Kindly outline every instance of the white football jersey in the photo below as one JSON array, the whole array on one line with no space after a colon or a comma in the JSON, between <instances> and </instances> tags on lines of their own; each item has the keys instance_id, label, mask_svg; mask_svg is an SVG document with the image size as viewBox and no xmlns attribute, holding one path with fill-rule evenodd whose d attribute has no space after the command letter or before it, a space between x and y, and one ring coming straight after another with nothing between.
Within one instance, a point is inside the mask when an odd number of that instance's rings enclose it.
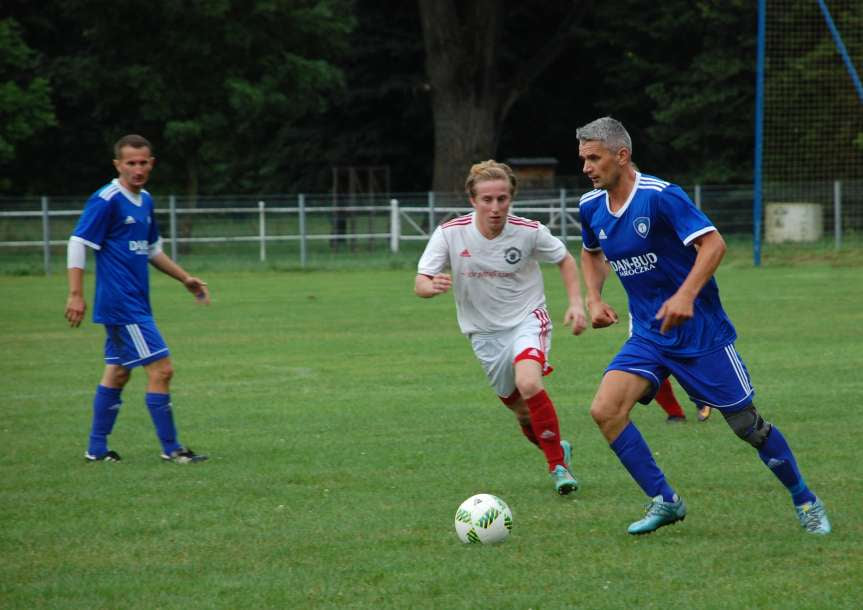
<instances>
[{"instance_id":1,"label":"white football jersey","mask_svg":"<svg viewBox=\"0 0 863 610\"><path fill-rule=\"evenodd\" d=\"M565 245L540 222L510 215L501 234L490 240L481 234L475 224L475 213L442 223L433 233L418 264L418 274L431 277L449 267L451 271L459 325L462 333L491 332L510 329L516 326L536 309L545 307L544 284L538 261L561 263L567 252Z\"/></svg>"}]
</instances>

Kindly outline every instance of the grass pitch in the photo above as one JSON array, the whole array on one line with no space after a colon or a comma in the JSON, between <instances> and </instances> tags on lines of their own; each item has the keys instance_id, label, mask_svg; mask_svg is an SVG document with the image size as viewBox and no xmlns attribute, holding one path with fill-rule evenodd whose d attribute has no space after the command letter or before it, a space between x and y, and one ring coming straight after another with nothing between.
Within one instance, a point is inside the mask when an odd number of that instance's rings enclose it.
<instances>
[{"instance_id":1,"label":"grass pitch","mask_svg":"<svg viewBox=\"0 0 863 610\"><path fill-rule=\"evenodd\" d=\"M602 439L587 410L603 369L626 336L625 324L572 338L557 324L547 387L558 408L563 434L575 444L574 470L583 488L565 499L554 494L540 453L523 439L510 413L496 400L457 325L451 295L425 301L413 296L411 270L234 273L206 272L215 299L211 308L198 307L176 282L153 275L154 303L158 323L172 350L175 369L173 400L181 441L212 459L185 467L160 463L158 445L143 402L144 374L134 372L110 445L125 458L121 464L84 464L92 394L100 377L103 330L91 323L72 331L62 319L66 288L62 277L0 277L2 422L0 429L0 608L564 608L855 608L860 606L862 481L859 454L863 282L860 269L819 264L756 269L732 262L718 272L724 303L741 336L736 344L754 378L759 409L787 435L809 483L828 506L835 533L822 539L801 532L787 494L749 447L734 436L718 414L702 424L677 386L691 421L669 426L657 405L636 407L634 419L690 510L686 521L638 539L626 534L626 525L640 516L644 497ZM492 547L462 545L455 536L452 516L462 500L479 491L500 495L514 510L514 531L506 543ZM563 311L563 293L554 267L545 272L550 311L557 323ZM610 277L606 298L622 312L627 308L616 279Z\"/></svg>"}]
</instances>

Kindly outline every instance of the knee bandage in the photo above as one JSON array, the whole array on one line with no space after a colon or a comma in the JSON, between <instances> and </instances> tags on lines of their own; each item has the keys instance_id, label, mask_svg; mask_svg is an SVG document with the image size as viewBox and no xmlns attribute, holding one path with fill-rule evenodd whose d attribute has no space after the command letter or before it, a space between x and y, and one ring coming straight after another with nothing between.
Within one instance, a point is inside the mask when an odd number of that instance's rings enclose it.
<instances>
[{"instance_id":1,"label":"knee bandage","mask_svg":"<svg viewBox=\"0 0 863 610\"><path fill-rule=\"evenodd\" d=\"M755 448L759 449L766 439L770 432L772 425L763 419L757 411L754 405L750 405L739 411L728 414L724 412L722 414L729 425L736 435L750 444Z\"/></svg>"}]
</instances>

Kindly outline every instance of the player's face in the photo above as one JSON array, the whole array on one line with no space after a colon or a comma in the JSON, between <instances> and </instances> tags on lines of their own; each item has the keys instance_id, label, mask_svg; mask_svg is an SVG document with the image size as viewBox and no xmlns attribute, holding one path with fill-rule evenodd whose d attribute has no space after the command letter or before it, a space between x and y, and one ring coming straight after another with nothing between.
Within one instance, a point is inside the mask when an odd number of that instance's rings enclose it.
<instances>
[{"instance_id":1,"label":"player's face","mask_svg":"<svg viewBox=\"0 0 863 610\"><path fill-rule=\"evenodd\" d=\"M491 180L479 182L474 185L474 196L470 197L470 201L476 212L477 223L481 233L487 237L492 237L501 233L506 222L512 198L509 180Z\"/></svg>"},{"instance_id":2,"label":"player's face","mask_svg":"<svg viewBox=\"0 0 863 610\"><path fill-rule=\"evenodd\" d=\"M608 190L612 190L619 180L622 170L619 154L614 154L600 141L589 140L580 142L579 149L579 155L583 162L583 172L592 181L594 188Z\"/></svg>"},{"instance_id":3,"label":"player's face","mask_svg":"<svg viewBox=\"0 0 863 610\"><path fill-rule=\"evenodd\" d=\"M121 185L133 192L138 193L147 182L154 163L154 159L151 155L150 149L146 147L136 148L129 146L125 146L120 151L120 158L113 161L115 167L118 173L118 178Z\"/></svg>"}]
</instances>

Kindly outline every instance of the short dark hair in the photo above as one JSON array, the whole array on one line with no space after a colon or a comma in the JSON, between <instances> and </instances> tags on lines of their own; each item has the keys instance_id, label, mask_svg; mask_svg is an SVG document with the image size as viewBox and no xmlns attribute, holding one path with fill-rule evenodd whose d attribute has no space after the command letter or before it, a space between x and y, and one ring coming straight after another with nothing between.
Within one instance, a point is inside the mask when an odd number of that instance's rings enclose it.
<instances>
[{"instance_id":1,"label":"short dark hair","mask_svg":"<svg viewBox=\"0 0 863 610\"><path fill-rule=\"evenodd\" d=\"M115 159L120 159L122 148L127 147L131 147L136 149L147 148L153 153L153 148L151 144L147 139L140 135L134 134L128 134L117 140L113 147Z\"/></svg>"}]
</instances>

